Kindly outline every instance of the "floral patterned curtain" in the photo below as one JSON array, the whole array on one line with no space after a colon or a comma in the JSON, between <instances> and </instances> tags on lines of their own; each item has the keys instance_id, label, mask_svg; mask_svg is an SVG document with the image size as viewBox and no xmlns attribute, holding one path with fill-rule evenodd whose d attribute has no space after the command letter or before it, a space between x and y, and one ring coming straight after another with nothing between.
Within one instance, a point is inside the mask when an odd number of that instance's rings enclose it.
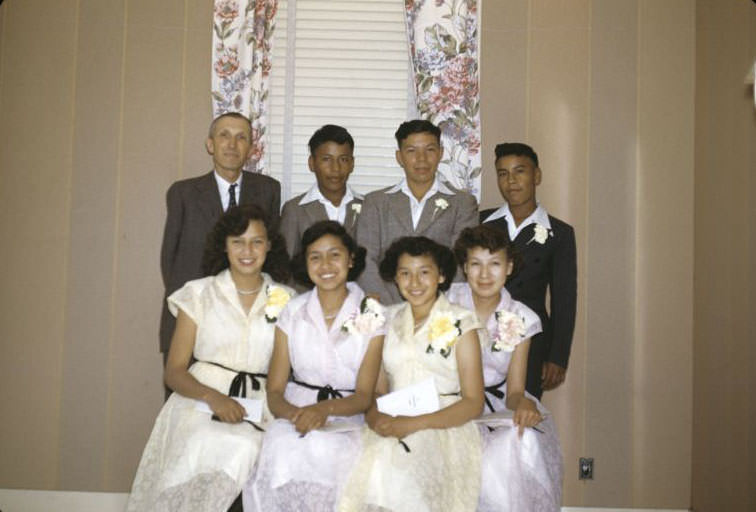
<instances>
[{"instance_id":1,"label":"floral patterned curtain","mask_svg":"<svg viewBox=\"0 0 756 512\"><path fill-rule=\"evenodd\" d=\"M249 117L252 123L253 154L245 167L249 170L264 173L266 169L265 163L266 145L267 103L271 64L271 46L278 0L214 0L214 14L212 83L213 117L228 112L239 112Z\"/></svg>"},{"instance_id":2,"label":"floral patterned curtain","mask_svg":"<svg viewBox=\"0 0 756 512\"><path fill-rule=\"evenodd\" d=\"M445 155L439 168L446 180L456 187L471 192L479 198L481 164L480 141L478 46L478 0L405 0L407 28L414 79L417 109L421 117L432 121L441 128Z\"/></svg>"}]
</instances>

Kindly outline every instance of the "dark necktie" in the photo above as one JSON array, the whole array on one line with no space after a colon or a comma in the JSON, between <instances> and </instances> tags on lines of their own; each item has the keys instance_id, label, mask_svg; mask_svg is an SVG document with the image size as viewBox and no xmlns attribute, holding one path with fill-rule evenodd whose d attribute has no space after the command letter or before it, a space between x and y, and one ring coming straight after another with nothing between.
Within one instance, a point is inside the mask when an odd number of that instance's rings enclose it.
<instances>
[{"instance_id":1,"label":"dark necktie","mask_svg":"<svg viewBox=\"0 0 756 512\"><path fill-rule=\"evenodd\" d=\"M235 183L230 185L228 190L229 196L228 208L232 208L238 205L237 204L235 193L235 188L238 186Z\"/></svg>"}]
</instances>

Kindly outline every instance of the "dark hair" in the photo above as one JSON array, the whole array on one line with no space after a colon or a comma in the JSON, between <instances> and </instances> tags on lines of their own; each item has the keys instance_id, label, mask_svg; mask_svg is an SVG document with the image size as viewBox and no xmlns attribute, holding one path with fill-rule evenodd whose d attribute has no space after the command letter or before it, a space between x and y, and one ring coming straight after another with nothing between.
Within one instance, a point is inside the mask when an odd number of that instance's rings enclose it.
<instances>
[{"instance_id":1,"label":"dark hair","mask_svg":"<svg viewBox=\"0 0 756 512\"><path fill-rule=\"evenodd\" d=\"M469 250L478 247L489 250L492 253L500 250L504 251L509 261L513 262L513 272L521 265L521 258L519 253L514 246L505 232L492 226L485 224L474 227L470 227L463 229L454 245L454 251L457 261L463 267L467 260L467 254Z\"/></svg>"},{"instance_id":2,"label":"dark hair","mask_svg":"<svg viewBox=\"0 0 756 512\"><path fill-rule=\"evenodd\" d=\"M385 252L379 266L379 272L382 279L388 282L394 281L400 256L404 254L415 257L420 256L430 256L445 279L438 287L440 291L448 290L457 271L457 266L454 255L450 249L426 237L401 237L393 242Z\"/></svg>"},{"instance_id":3,"label":"dark hair","mask_svg":"<svg viewBox=\"0 0 756 512\"><path fill-rule=\"evenodd\" d=\"M503 157L512 155L519 156L524 156L529 158L534 162L535 168L539 166L538 156L531 146L526 144L517 142L518 143L500 143L495 148L495 161Z\"/></svg>"},{"instance_id":4,"label":"dark hair","mask_svg":"<svg viewBox=\"0 0 756 512\"><path fill-rule=\"evenodd\" d=\"M395 137L399 148L401 149L402 142L410 136L410 135L418 133L429 133L435 136L440 146L441 142L441 130L430 121L421 119L414 120L403 122L395 132Z\"/></svg>"},{"instance_id":5,"label":"dark hair","mask_svg":"<svg viewBox=\"0 0 756 512\"><path fill-rule=\"evenodd\" d=\"M308 144L310 153L311 155L315 155L317 148L327 142L333 142L340 145L344 144L348 144L351 150L354 151L354 141L352 137L346 129L337 125L327 124L315 131L309 140Z\"/></svg>"},{"instance_id":6,"label":"dark hair","mask_svg":"<svg viewBox=\"0 0 756 512\"><path fill-rule=\"evenodd\" d=\"M249 125L250 136L251 138L252 128L250 119L242 114L237 112L228 112L221 114L214 118L210 125L208 133L208 137L211 138L214 136L214 132L217 124L219 120L229 117L230 118L240 119L244 121Z\"/></svg>"},{"instance_id":7,"label":"dark hair","mask_svg":"<svg viewBox=\"0 0 756 512\"><path fill-rule=\"evenodd\" d=\"M366 249L357 245L356 241L351 237L343 226L338 222L330 220L315 222L304 231L301 242L301 250L292 258L293 278L299 283L309 288L315 286L307 271L306 255L308 247L316 241L326 235L332 235L340 239L352 258L352 267L348 270L347 281L355 281L365 268Z\"/></svg>"},{"instance_id":8,"label":"dark hair","mask_svg":"<svg viewBox=\"0 0 756 512\"><path fill-rule=\"evenodd\" d=\"M207 237L202 263L202 269L205 276L214 275L229 267L229 262L226 250L226 238L233 236L240 236L246 231L251 221L259 221L264 224L270 245L262 270L270 275L274 281L281 282L288 281L290 273L288 264L289 260L284 239L279 233L271 228L271 222L269 217L258 205L250 204L246 205L230 208L221 216Z\"/></svg>"}]
</instances>

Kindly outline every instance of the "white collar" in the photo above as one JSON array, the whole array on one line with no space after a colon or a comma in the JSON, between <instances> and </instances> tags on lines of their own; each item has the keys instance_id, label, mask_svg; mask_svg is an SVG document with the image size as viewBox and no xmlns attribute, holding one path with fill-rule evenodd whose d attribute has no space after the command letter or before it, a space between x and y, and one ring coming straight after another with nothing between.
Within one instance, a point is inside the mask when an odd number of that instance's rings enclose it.
<instances>
[{"instance_id":1,"label":"white collar","mask_svg":"<svg viewBox=\"0 0 756 512\"><path fill-rule=\"evenodd\" d=\"M239 176L235 182L231 183L229 182L218 173L216 169L213 172L219 190L227 191L230 185L235 184L239 186L239 190L241 185L242 180L243 172L239 172ZM237 191L237 196L239 193Z\"/></svg>"},{"instance_id":2,"label":"white collar","mask_svg":"<svg viewBox=\"0 0 756 512\"><path fill-rule=\"evenodd\" d=\"M430 197L431 193L439 192L448 195L454 195L455 193L442 181L436 176L433 184L424 197ZM409 188L406 178L403 178L401 181L389 189L386 193L395 193L400 191L413 198L414 196Z\"/></svg>"},{"instance_id":3,"label":"white collar","mask_svg":"<svg viewBox=\"0 0 756 512\"><path fill-rule=\"evenodd\" d=\"M551 227L547 211L537 202L537 207L532 214L525 219L523 221L517 228L518 232L524 227L532 223L540 224L550 230ZM482 222L485 223L504 217L513 223L513 216L510 211L508 203L505 203L504 205L496 210Z\"/></svg>"},{"instance_id":4,"label":"white collar","mask_svg":"<svg viewBox=\"0 0 756 512\"><path fill-rule=\"evenodd\" d=\"M324 204L327 203L333 205L322 193L316 183L306 192L298 204L303 205L311 202L318 201ZM345 194L341 201L341 205L345 205L347 204L356 198L362 200L363 196L355 191L349 186L347 185Z\"/></svg>"}]
</instances>

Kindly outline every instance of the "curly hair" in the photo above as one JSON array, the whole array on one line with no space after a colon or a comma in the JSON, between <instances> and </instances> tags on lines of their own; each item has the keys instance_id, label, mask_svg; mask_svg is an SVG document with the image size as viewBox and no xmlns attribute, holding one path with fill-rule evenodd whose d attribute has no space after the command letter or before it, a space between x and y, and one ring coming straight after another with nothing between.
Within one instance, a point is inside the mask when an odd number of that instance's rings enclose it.
<instances>
[{"instance_id":1,"label":"curly hair","mask_svg":"<svg viewBox=\"0 0 756 512\"><path fill-rule=\"evenodd\" d=\"M386 250L379 266L379 272L382 279L387 282L393 282L396 275L399 258L404 254L415 257L420 256L430 256L445 280L438 287L440 291L448 290L456 274L457 266L454 255L450 249L426 237L401 237L393 242Z\"/></svg>"},{"instance_id":2,"label":"curly hair","mask_svg":"<svg viewBox=\"0 0 756 512\"><path fill-rule=\"evenodd\" d=\"M284 240L280 234L272 228L271 218L258 206L253 204L249 204L228 209L219 219L207 237L202 262L202 269L205 276L214 275L229 267L229 262L226 250L226 238L234 236L240 236L245 232L252 221L261 221L265 227L270 247L261 271L268 273L275 282L287 282L290 276L289 259Z\"/></svg>"},{"instance_id":3,"label":"curly hair","mask_svg":"<svg viewBox=\"0 0 756 512\"><path fill-rule=\"evenodd\" d=\"M307 288L312 288L314 284L307 271L306 254L310 245L322 237L328 235L332 235L340 239L352 258L352 267L348 270L347 281L355 281L365 268L366 250L360 246L356 242L339 222L327 220L314 223L303 233L300 250L293 258L291 264L293 271L293 279Z\"/></svg>"},{"instance_id":4,"label":"curly hair","mask_svg":"<svg viewBox=\"0 0 756 512\"><path fill-rule=\"evenodd\" d=\"M464 266L467 260L467 255L469 250L477 247L485 249L492 253L501 250L505 252L507 259L513 263L513 273L518 270L522 262L521 256L505 232L489 225L483 224L475 227L470 227L463 229L454 245L454 253L460 266Z\"/></svg>"}]
</instances>

